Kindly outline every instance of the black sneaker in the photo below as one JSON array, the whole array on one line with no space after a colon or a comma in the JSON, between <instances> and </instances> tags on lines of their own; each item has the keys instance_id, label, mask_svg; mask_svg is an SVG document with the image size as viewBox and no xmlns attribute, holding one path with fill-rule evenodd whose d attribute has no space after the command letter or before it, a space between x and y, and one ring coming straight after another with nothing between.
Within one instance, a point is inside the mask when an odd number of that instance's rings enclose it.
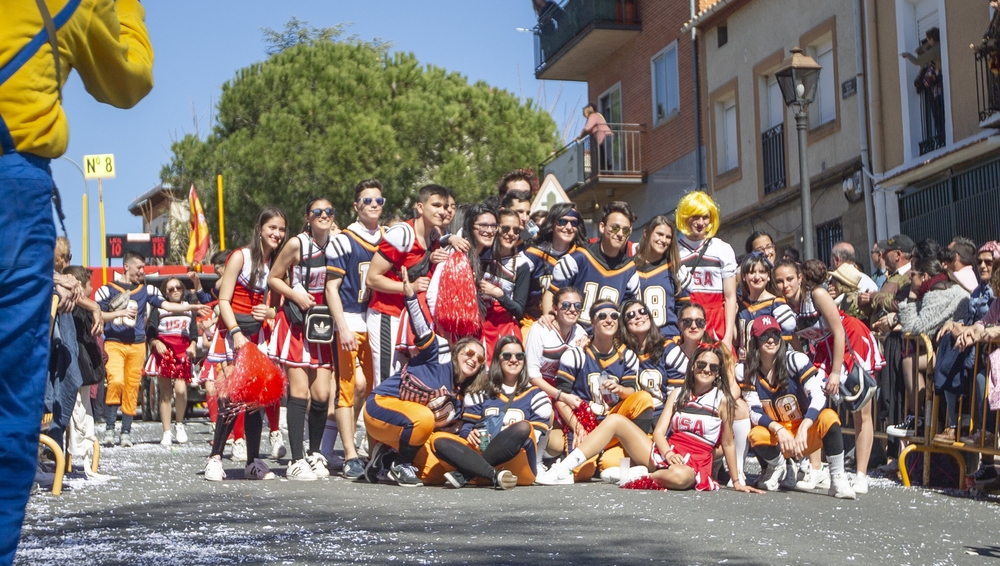
<instances>
[{"instance_id":1,"label":"black sneaker","mask_svg":"<svg viewBox=\"0 0 1000 566\"><path fill-rule=\"evenodd\" d=\"M366 467L365 462L359 458L352 458L344 463L342 474L346 479L356 479L360 477L364 474Z\"/></svg>"},{"instance_id":2,"label":"black sneaker","mask_svg":"<svg viewBox=\"0 0 1000 566\"><path fill-rule=\"evenodd\" d=\"M391 466L388 477L399 485L405 487L415 487L424 485L418 477L416 467L411 464L396 463Z\"/></svg>"},{"instance_id":3,"label":"black sneaker","mask_svg":"<svg viewBox=\"0 0 1000 566\"><path fill-rule=\"evenodd\" d=\"M457 489L465 486L469 482L460 471L452 471L444 474L444 477L448 484Z\"/></svg>"},{"instance_id":4,"label":"black sneaker","mask_svg":"<svg viewBox=\"0 0 1000 566\"><path fill-rule=\"evenodd\" d=\"M377 443L372 450L369 460L360 477L372 484L377 484L379 479L379 473L384 467L383 460L392 448L382 443Z\"/></svg>"},{"instance_id":5,"label":"black sneaker","mask_svg":"<svg viewBox=\"0 0 1000 566\"><path fill-rule=\"evenodd\" d=\"M982 466L977 470L973 476L976 482L985 482L997 479L998 475L996 468L992 464L987 466Z\"/></svg>"},{"instance_id":6,"label":"black sneaker","mask_svg":"<svg viewBox=\"0 0 1000 566\"><path fill-rule=\"evenodd\" d=\"M918 435L918 429L922 429L923 425L923 419L918 419L912 415L908 415L902 423L887 427L885 432L889 436L903 438L913 437Z\"/></svg>"}]
</instances>

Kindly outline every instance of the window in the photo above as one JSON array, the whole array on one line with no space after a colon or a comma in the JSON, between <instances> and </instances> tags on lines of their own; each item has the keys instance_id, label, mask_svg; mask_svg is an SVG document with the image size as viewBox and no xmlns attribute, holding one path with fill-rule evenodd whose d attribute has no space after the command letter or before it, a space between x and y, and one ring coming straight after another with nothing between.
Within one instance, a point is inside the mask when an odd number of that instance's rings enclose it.
<instances>
[{"instance_id":1,"label":"window","mask_svg":"<svg viewBox=\"0 0 1000 566\"><path fill-rule=\"evenodd\" d=\"M721 173L735 169L739 166L738 142L737 127L737 117L735 100L730 100L721 104L722 108L722 119L721 121L723 133L719 164Z\"/></svg>"},{"instance_id":2,"label":"window","mask_svg":"<svg viewBox=\"0 0 1000 566\"><path fill-rule=\"evenodd\" d=\"M717 26L717 47L720 48L725 45L728 41L728 25Z\"/></svg>"},{"instance_id":3,"label":"window","mask_svg":"<svg viewBox=\"0 0 1000 566\"><path fill-rule=\"evenodd\" d=\"M771 76L767 78L767 110L765 126L765 131L783 123L785 115L785 106L783 97L777 81L775 77Z\"/></svg>"},{"instance_id":4,"label":"window","mask_svg":"<svg viewBox=\"0 0 1000 566\"><path fill-rule=\"evenodd\" d=\"M665 121L679 108L677 46L676 41L654 56L651 60L653 115L653 124L657 125Z\"/></svg>"},{"instance_id":5,"label":"window","mask_svg":"<svg viewBox=\"0 0 1000 566\"><path fill-rule=\"evenodd\" d=\"M776 79L772 76L766 78L766 98L765 105L762 110L761 157L763 187L765 196L786 187L786 174L784 128L785 105Z\"/></svg>"},{"instance_id":6,"label":"window","mask_svg":"<svg viewBox=\"0 0 1000 566\"><path fill-rule=\"evenodd\" d=\"M843 241L843 231L841 219L836 219L815 227L816 236L815 246L817 258L827 265L830 265L831 254L833 245L839 242Z\"/></svg>"},{"instance_id":7,"label":"window","mask_svg":"<svg viewBox=\"0 0 1000 566\"><path fill-rule=\"evenodd\" d=\"M814 57L818 64L822 66L817 87L816 99L813 104L816 110L814 116L815 120L814 127L836 120L836 105L837 89L835 73L833 43L832 41L827 41L815 47L815 53Z\"/></svg>"}]
</instances>

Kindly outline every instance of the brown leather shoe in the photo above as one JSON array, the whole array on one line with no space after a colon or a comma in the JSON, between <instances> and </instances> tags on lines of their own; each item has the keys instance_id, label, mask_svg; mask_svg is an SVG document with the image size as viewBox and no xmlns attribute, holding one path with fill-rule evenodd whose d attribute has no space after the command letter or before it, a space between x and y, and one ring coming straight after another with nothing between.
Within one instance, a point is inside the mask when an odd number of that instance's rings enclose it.
<instances>
[{"instance_id":1,"label":"brown leather shoe","mask_svg":"<svg viewBox=\"0 0 1000 566\"><path fill-rule=\"evenodd\" d=\"M977 430L973 435L961 437L961 441L967 445L980 446L984 434L982 430ZM982 446L989 448L995 448L995 438L993 432L985 432L985 438L982 442Z\"/></svg>"},{"instance_id":2,"label":"brown leather shoe","mask_svg":"<svg viewBox=\"0 0 1000 566\"><path fill-rule=\"evenodd\" d=\"M952 427L953 428L948 428L944 431L934 436L933 443L938 444L951 444L955 443L956 439L956 429Z\"/></svg>"}]
</instances>

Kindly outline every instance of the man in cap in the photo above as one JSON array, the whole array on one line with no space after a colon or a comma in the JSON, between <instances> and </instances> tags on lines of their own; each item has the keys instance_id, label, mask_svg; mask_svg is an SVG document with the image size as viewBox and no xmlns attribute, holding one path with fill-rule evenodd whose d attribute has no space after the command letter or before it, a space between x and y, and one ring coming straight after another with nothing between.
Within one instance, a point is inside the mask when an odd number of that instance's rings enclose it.
<instances>
[{"instance_id":1,"label":"man in cap","mask_svg":"<svg viewBox=\"0 0 1000 566\"><path fill-rule=\"evenodd\" d=\"M872 329L881 333L888 333L896 326L899 303L908 297L910 284L908 273L910 269L910 256L914 246L912 239L903 234L898 234L885 241L878 241L878 248L882 250L888 272L886 281L877 293L860 293L859 298L862 305L870 305L873 313L872 317Z\"/></svg>"}]
</instances>

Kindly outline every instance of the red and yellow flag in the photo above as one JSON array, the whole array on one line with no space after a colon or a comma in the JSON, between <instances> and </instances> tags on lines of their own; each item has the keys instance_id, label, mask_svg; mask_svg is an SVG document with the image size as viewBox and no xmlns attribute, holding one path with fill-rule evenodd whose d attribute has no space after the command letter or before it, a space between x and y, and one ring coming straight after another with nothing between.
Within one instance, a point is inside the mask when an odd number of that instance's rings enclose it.
<instances>
[{"instance_id":1,"label":"red and yellow flag","mask_svg":"<svg viewBox=\"0 0 1000 566\"><path fill-rule=\"evenodd\" d=\"M199 199L194 185L192 183L189 194L190 216L190 223L189 244L186 259L188 265L193 266L200 263L207 254L210 244L210 237L207 222Z\"/></svg>"}]
</instances>

